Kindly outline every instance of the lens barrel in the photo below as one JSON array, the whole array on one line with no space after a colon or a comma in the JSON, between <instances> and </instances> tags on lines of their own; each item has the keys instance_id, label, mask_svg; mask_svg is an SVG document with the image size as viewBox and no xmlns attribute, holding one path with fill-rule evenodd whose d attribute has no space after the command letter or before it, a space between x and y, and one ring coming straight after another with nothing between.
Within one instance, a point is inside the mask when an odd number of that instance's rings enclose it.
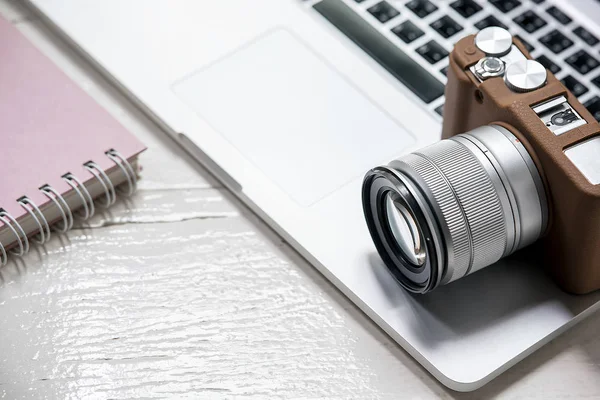
<instances>
[{"instance_id":1,"label":"lens barrel","mask_svg":"<svg viewBox=\"0 0 600 400\"><path fill-rule=\"evenodd\" d=\"M548 218L548 207L541 177L532 159L518 139L503 127L491 125L477 128L469 132L439 142L393 161L388 166L375 168L367 173L363 185L363 206L368 227L378 251L388 268L401 285L412 292L425 293L440 285L451 282L487 266L523 247L536 241L545 230ZM414 263L416 254L420 254L419 263Z\"/></svg>"}]
</instances>

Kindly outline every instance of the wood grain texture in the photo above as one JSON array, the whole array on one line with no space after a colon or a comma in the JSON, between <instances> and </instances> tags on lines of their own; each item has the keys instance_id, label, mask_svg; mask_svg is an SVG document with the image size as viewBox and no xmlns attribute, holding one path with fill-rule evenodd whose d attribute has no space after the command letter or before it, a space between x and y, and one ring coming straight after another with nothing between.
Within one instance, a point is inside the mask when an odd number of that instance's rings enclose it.
<instances>
[{"instance_id":1,"label":"wood grain texture","mask_svg":"<svg viewBox=\"0 0 600 400\"><path fill-rule=\"evenodd\" d=\"M150 147L141 159L144 169L139 193L77 226L69 235L57 236L50 243L0 270L0 392L5 399L242 398L404 398L408 399L443 398L600 398L600 315L594 316L548 345L477 392L462 395L445 389L323 278L154 126L14 1L0 0L0 13L9 17L22 31L101 104Z\"/></svg>"}]
</instances>

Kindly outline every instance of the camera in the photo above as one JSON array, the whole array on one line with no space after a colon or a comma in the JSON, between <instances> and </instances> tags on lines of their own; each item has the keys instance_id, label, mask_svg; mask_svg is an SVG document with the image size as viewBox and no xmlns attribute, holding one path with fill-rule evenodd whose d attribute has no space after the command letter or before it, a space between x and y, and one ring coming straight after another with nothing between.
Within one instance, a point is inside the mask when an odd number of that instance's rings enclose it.
<instances>
[{"instance_id":1,"label":"camera","mask_svg":"<svg viewBox=\"0 0 600 400\"><path fill-rule=\"evenodd\" d=\"M362 189L363 208L368 228L378 252L394 278L409 292L425 293L482 269L529 245L536 246L533 254L565 291L581 294L600 289L600 125L578 100L548 71L538 62L532 59L522 43L502 27L490 27L458 41L450 55L441 141L370 170L365 176Z\"/></svg>"}]
</instances>

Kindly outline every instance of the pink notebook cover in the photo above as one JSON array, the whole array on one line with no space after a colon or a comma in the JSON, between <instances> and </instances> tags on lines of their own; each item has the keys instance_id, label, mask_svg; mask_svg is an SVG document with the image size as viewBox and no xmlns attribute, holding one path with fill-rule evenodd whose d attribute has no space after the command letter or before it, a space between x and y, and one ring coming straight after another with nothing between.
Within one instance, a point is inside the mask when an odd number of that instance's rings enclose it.
<instances>
[{"instance_id":1,"label":"pink notebook cover","mask_svg":"<svg viewBox=\"0 0 600 400\"><path fill-rule=\"evenodd\" d=\"M145 149L144 145L115 120L111 115L91 98L8 22L0 17L0 206L17 219L27 212L16 202L23 196L27 196L39 206L50 202L38 189L47 183L63 194L69 191L70 187L61 177L69 171L84 182L95 178L82 164L94 160L104 171L116 165L104 153L113 148L129 159Z\"/></svg>"}]
</instances>

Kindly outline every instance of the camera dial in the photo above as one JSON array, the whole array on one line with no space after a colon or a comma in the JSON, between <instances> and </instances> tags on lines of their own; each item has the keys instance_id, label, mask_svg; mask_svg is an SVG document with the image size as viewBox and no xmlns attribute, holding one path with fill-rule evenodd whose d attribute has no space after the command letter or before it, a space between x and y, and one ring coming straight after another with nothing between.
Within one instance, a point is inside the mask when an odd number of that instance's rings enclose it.
<instances>
[{"instance_id":1,"label":"camera dial","mask_svg":"<svg viewBox=\"0 0 600 400\"><path fill-rule=\"evenodd\" d=\"M534 60L527 59L525 60L517 61L507 66L504 79L507 86L514 92L527 92L535 90L545 85L547 80L547 72L545 67L540 63Z\"/></svg>"}]
</instances>

